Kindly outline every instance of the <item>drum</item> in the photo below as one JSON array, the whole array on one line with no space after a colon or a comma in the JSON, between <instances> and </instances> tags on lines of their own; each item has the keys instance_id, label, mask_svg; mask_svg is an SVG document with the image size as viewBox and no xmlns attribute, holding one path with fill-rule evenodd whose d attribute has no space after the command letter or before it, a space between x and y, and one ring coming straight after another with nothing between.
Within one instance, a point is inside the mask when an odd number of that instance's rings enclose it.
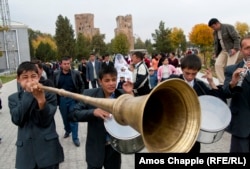
<instances>
[{"instance_id":1,"label":"drum","mask_svg":"<svg viewBox=\"0 0 250 169\"><path fill-rule=\"evenodd\" d=\"M115 120L112 116L108 119L104 121L104 125L108 133L110 134L111 138L111 146L117 151L124 154L130 154L135 153L143 149L144 147L144 145L142 137L138 132L129 126L128 125L126 126L121 125L115 121Z\"/></svg>"},{"instance_id":2,"label":"drum","mask_svg":"<svg viewBox=\"0 0 250 169\"><path fill-rule=\"evenodd\" d=\"M224 131L229 124L231 120L231 112L227 104L225 103L220 99L216 97L207 95L202 95L204 96L199 96L199 100L201 108L201 126L197 140L199 142L208 144L216 142L221 139L224 132Z\"/></svg>"}]
</instances>

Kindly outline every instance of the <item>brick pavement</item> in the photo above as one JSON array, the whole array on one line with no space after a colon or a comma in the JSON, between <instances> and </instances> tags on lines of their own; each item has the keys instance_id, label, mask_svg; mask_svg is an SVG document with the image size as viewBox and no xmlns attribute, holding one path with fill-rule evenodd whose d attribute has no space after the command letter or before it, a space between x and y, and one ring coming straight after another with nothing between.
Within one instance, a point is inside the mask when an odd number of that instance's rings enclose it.
<instances>
[{"instance_id":1,"label":"brick pavement","mask_svg":"<svg viewBox=\"0 0 250 169\"><path fill-rule=\"evenodd\" d=\"M14 169L15 163L15 157L16 149L15 144L16 140L17 128L11 121L8 106L7 99L9 95L16 91L17 87L16 86L16 81L14 80L5 84L1 90L0 96L2 99L3 108L0 114L0 137L2 137L2 142L0 145L0 169ZM86 129L86 123L79 123L79 138L81 143L81 147L75 147L72 142L71 138L64 139L63 136L64 132L61 117L59 111L56 112L55 119L57 127L57 131L60 136L60 141L64 149L65 157L65 161L60 164L60 169L83 169L87 168L85 160L85 151ZM215 143L211 144L202 144L202 152L228 152L229 150L230 134L226 133L225 132L221 140ZM134 169L134 155L122 155L122 169ZM146 148L142 151L146 153Z\"/></svg>"}]
</instances>

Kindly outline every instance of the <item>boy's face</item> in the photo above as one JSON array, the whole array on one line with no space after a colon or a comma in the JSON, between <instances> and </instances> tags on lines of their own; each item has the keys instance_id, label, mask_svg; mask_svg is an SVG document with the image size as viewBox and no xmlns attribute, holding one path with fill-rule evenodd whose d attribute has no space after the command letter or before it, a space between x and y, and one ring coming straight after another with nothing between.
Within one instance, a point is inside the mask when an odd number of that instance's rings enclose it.
<instances>
[{"instance_id":1,"label":"boy's face","mask_svg":"<svg viewBox=\"0 0 250 169\"><path fill-rule=\"evenodd\" d=\"M17 76L17 81L21 86L24 90L26 88L26 84L32 82L39 82L39 75L34 71L24 71L18 78Z\"/></svg>"},{"instance_id":2,"label":"boy's face","mask_svg":"<svg viewBox=\"0 0 250 169\"><path fill-rule=\"evenodd\" d=\"M195 79L196 76L198 72L198 70L188 69L190 68L184 68L183 70L182 68L183 75L185 79L189 82L190 82Z\"/></svg>"},{"instance_id":3,"label":"boy's face","mask_svg":"<svg viewBox=\"0 0 250 169\"><path fill-rule=\"evenodd\" d=\"M109 74L105 74L107 75L104 75L102 79L99 79L99 82L102 87L105 94L105 95L109 95L113 93L115 91L117 82L117 76Z\"/></svg>"}]
</instances>

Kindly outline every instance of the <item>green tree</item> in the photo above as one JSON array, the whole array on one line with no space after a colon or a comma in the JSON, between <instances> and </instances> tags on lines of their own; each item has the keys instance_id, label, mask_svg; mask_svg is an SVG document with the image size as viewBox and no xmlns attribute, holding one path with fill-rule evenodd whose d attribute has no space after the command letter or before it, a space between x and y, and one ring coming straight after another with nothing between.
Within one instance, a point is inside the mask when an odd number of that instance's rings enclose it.
<instances>
[{"instance_id":1,"label":"green tree","mask_svg":"<svg viewBox=\"0 0 250 169\"><path fill-rule=\"evenodd\" d=\"M75 55L75 46L74 31L71 24L70 23L69 19L66 17L61 16L63 15L59 15L57 19L56 24L55 38L58 51L58 57L59 59L64 56L70 56L74 57Z\"/></svg>"},{"instance_id":2,"label":"green tree","mask_svg":"<svg viewBox=\"0 0 250 169\"><path fill-rule=\"evenodd\" d=\"M91 49L90 48L90 39L89 39L86 37L81 33L79 34L78 35L76 41L76 55L78 60L81 60L81 57L85 57L87 60L90 53Z\"/></svg>"},{"instance_id":3,"label":"green tree","mask_svg":"<svg viewBox=\"0 0 250 169\"><path fill-rule=\"evenodd\" d=\"M145 43L142 41L140 37L139 37L135 39L134 48L135 49L145 49L146 47Z\"/></svg>"},{"instance_id":4,"label":"green tree","mask_svg":"<svg viewBox=\"0 0 250 169\"><path fill-rule=\"evenodd\" d=\"M28 31L28 36L30 37L28 37L30 49L30 54L31 58L35 58L35 49L32 43L33 40L37 38L39 32L40 34L40 32L33 31L33 30L29 28Z\"/></svg>"},{"instance_id":5,"label":"green tree","mask_svg":"<svg viewBox=\"0 0 250 169\"><path fill-rule=\"evenodd\" d=\"M186 43L187 45L185 34L184 36L184 31L181 29L174 27L171 32L170 36L171 42L171 46L178 51L178 55L180 51L184 51L186 48Z\"/></svg>"},{"instance_id":6,"label":"green tree","mask_svg":"<svg viewBox=\"0 0 250 169\"><path fill-rule=\"evenodd\" d=\"M95 35L92 37L91 44L90 46L93 51L94 49L95 54L101 56L105 54L107 49L106 46L105 41L104 43L105 35L101 34L96 34L98 35Z\"/></svg>"},{"instance_id":7,"label":"green tree","mask_svg":"<svg viewBox=\"0 0 250 169\"><path fill-rule=\"evenodd\" d=\"M115 37L115 38L111 40L112 48L113 53L119 53L125 55L127 55L129 52L129 42L126 35L122 33L121 33L119 34Z\"/></svg>"},{"instance_id":8,"label":"green tree","mask_svg":"<svg viewBox=\"0 0 250 169\"><path fill-rule=\"evenodd\" d=\"M31 29L28 29L29 42L30 48L30 52L31 58L36 58L36 53L37 49L41 42L50 46L49 48L53 51L51 56L55 57L53 58L49 58L52 60L57 60L56 56L57 48L56 44L54 39L50 34L42 33L39 31L35 31Z\"/></svg>"},{"instance_id":9,"label":"green tree","mask_svg":"<svg viewBox=\"0 0 250 169\"><path fill-rule=\"evenodd\" d=\"M145 42L145 47L147 50L149 54L150 54L154 53L153 46L150 39L146 39Z\"/></svg>"},{"instance_id":10,"label":"green tree","mask_svg":"<svg viewBox=\"0 0 250 169\"><path fill-rule=\"evenodd\" d=\"M44 62L54 60L56 53L51 47L48 43L45 43L41 42L36 50L36 58L38 58L38 59L43 61Z\"/></svg>"},{"instance_id":11,"label":"green tree","mask_svg":"<svg viewBox=\"0 0 250 169\"><path fill-rule=\"evenodd\" d=\"M106 44L107 51L106 52L111 55L115 53L113 52L112 47L112 43L111 42Z\"/></svg>"},{"instance_id":12,"label":"green tree","mask_svg":"<svg viewBox=\"0 0 250 169\"><path fill-rule=\"evenodd\" d=\"M159 25L159 29L154 31L156 32L154 33L152 33L152 37L155 42L153 45L155 48L157 52L165 52L165 53L173 50L173 47L171 45L170 35L171 33L171 29L167 28L165 28L165 24L162 20Z\"/></svg>"}]
</instances>

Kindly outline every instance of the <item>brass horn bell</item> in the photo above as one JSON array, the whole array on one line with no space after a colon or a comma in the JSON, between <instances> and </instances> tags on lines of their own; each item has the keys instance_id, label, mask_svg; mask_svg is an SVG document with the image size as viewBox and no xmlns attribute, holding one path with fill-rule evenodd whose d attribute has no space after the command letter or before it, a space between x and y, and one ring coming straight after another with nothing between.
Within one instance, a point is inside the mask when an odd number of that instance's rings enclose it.
<instances>
[{"instance_id":1,"label":"brass horn bell","mask_svg":"<svg viewBox=\"0 0 250 169\"><path fill-rule=\"evenodd\" d=\"M44 86L40 87L48 91L54 92L60 95L72 98L95 106L103 109L113 114L113 116L118 123L122 125L128 125L138 131L142 136L145 146L149 152L187 152L191 149L197 138L200 129L201 117L201 111L199 101L196 93L186 82L180 79L169 79L159 84L147 95L135 97L126 93L115 99L94 98L73 93L60 89Z\"/></svg>"}]
</instances>

